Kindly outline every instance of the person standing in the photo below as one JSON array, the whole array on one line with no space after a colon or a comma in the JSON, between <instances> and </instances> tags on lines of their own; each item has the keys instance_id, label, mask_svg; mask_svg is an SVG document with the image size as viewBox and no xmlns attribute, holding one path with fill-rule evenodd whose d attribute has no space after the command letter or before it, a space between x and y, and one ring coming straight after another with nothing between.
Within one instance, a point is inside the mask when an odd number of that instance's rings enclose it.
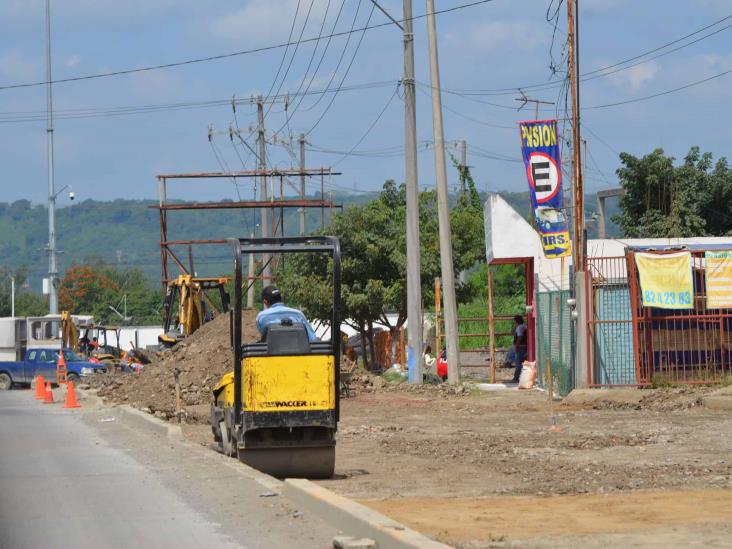
<instances>
[{"instance_id":1,"label":"person standing","mask_svg":"<svg viewBox=\"0 0 732 549\"><path fill-rule=\"evenodd\" d=\"M512 382L517 383L519 382L523 361L526 359L528 347L527 343L528 341L527 327L522 316L517 314L514 318L513 340L514 350L514 361L515 369Z\"/></svg>"}]
</instances>

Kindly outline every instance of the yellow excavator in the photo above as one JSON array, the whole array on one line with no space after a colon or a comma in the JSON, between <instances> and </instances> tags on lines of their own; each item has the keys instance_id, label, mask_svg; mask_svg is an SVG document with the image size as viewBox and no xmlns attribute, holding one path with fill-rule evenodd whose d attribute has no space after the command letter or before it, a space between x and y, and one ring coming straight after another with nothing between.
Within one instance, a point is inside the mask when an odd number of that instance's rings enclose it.
<instances>
[{"instance_id":1,"label":"yellow excavator","mask_svg":"<svg viewBox=\"0 0 732 549\"><path fill-rule=\"evenodd\" d=\"M226 290L226 285L231 279L227 277L209 278L195 277L188 274L183 274L168 282L163 310L163 334L158 337L159 343L165 347L171 347L189 335L193 333L211 318L217 308L205 292L211 290L218 290L221 304L221 310L216 312L228 313L230 297ZM177 315L174 315L174 306L177 299Z\"/></svg>"},{"instance_id":2,"label":"yellow excavator","mask_svg":"<svg viewBox=\"0 0 732 549\"><path fill-rule=\"evenodd\" d=\"M235 294L231 316L234 370L224 375L214 388L211 412L211 424L215 441L222 452L268 474L281 478L329 478L333 476L335 461L335 435L339 418L340 337L331 337L329 341L310 342L304 325L289 323L268 326L265 336L260 342L242 342L242 255L258 254L319 253L332 259L332 300L331 333L338 334L340 303L340 275L341 267L339 241L332 236L247 239L231 239L234 256L234 280Z\"/></svg>"}]
</instances>

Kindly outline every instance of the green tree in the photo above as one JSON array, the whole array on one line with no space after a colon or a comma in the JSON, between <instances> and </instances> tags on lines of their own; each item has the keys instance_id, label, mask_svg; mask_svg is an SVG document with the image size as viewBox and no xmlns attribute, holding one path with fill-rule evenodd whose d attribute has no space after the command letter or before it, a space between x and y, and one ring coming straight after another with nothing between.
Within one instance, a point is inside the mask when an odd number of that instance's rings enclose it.
<instances>
[{"instance_id":1,"label":"green tree","mask_svg":"<svg viewBox=\"0 0 732 549\"><path fill-rule=\"evenodd\" d=\"M39 295L29 293L25 288L28 276L28 269L26 265L22 265L16 269L12 269L6 266L0 268L0 317L10 316L12 312L12 288L11 277L15 279L15 315L19 317L26 316L39 316L48 313L48 304L45 298Z\"/></svg>"},{"instance_id":2,"label":"green tree","mask_svg":"<svg viewBox=\"0 0 732 549\"><path fill-rule=\"evenodd\" d=\"M162 300L160 292L146 279L142 271L138 269L119 270L94 260L92 264L75 265L67 269L59 287L59 306L61 310L68 310L76 314L92 314L97 323L130 324L160 323L160 312Z\"/></svg>"},{"instance_id":3,"label":"green tree","mask_svg":"<svg viewBox=\"0 0 732 549\"><path fill-rule=\"evenodd\" d=\"M732 198L732 171L723 157L714 166L711 153L700 153L699 147L692 147L681 165L675 166L673 157L666 156L660 148L640 158L622 152L620 156L622 167L616 170L625 193L619 200L621 213L612 218L618 223L627 237L666 237L717 236L732 234L732 213L727 206Z\"/></svg>"},{"instance_id":4,"label":"green tree","mask_svg":"<svg viewBox=\"0 0 732 549\"><path fill-rule=\"evenodd\" d=\"M333 224L322 232L339 237L342 254L342 317L350 322L368 344L373 358L374 323L379 321L394 331L402 327L406 320L406 193L404 185L399 186L393 181L386 181L378 198L362 205L350 207L335 217ZM287 262L288 268L278 278L288 300L304 308L311 317L328 318L331 300L330 288L321 281L329 279L329 264L309 256ZM453 228L454 266L456 273L471 266L484 257L482 210L479 197L471 177L469 187L470 191L458 200L451 214ZM436 201L434 192L422 192L420 198L421 285L424 303L434 301L434 279L440 275L440 260ZM397 319L392 324L387 317L387 313L397 313Z\"/></svg>"}]
</instances>

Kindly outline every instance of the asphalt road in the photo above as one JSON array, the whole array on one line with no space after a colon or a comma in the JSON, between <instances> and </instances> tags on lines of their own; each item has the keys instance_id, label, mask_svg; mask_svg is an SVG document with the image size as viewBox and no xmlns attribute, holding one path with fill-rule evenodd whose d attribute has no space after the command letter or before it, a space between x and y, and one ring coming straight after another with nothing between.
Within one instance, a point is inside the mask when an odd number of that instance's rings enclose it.
<instances>
[{"instance_id":1,"label":"asphalt road","mask_svg":"<svg viewBox=\"0 0 732 549\"><path fill-rule=\"evenodd\" d=\"M110 547L201 548L268 547L331 548L334 529L298 510L254 481L242 476L231 459L193 445L170 442L164 437L128 426L115 410L87 404L79 410L63 410L59 404L43 405L34 400L32 391L0 391L0 545L3 549L49 547L99 548Z\"/></svg>"}]
</instances>

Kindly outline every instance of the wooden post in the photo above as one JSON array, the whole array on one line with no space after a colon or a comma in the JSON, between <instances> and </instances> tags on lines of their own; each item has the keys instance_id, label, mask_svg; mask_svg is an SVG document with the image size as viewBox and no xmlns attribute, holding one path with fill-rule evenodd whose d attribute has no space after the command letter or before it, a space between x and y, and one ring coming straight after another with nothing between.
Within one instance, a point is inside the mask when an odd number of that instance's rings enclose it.
<instances>
[{"instance_id":1,"label":"wooden post","mask_svg":"<svg viewBox=\"0 0 732 549\"><path fill-rule=\"evenodd\" d=\"M547 389L548 400L550 404L550 412L553 413L552 405L553 403L553 379L551 369L551 361L548 356L545 361L546 391Z\"/></svg>"},{"instance_id":2,"label":"wooden post","mask_svg":"<svg viewBox=\"0 0 732 549\"><path fill-rule=\"evenodd\" d=\"M436 357L439 357L442 349L441 344L441 288L440 279L438 276L435 280L435 313L436 333L435 342L436 350L435 348Z\"/></svg>"},{"instance_id":3,"label":"wooden post","mask_svg":"<svg viewBox=\"0 0 732 549\"><path fill-rule=\"evenodd\" d=\"M179 368L175 368L174 371L175 388L176 404L176 412L177 420L180 425L181 422L181 404L180 381L180 372L181 372Z\"/></svg>"},{"instance_id":4,"label":"wooden post","mask_svg":"<svg viewBox=\"0 0 732 549\"><path fill-rule=\"evenodd\" d=\"M496 383L496 366L495 362L496 358L495 353L495 322L493 296L494 291L493 284L493 272L489 265L488 268L488 308L489 330L489 350L490 372L490 383Z\"/></svg>"}]
</instances>

